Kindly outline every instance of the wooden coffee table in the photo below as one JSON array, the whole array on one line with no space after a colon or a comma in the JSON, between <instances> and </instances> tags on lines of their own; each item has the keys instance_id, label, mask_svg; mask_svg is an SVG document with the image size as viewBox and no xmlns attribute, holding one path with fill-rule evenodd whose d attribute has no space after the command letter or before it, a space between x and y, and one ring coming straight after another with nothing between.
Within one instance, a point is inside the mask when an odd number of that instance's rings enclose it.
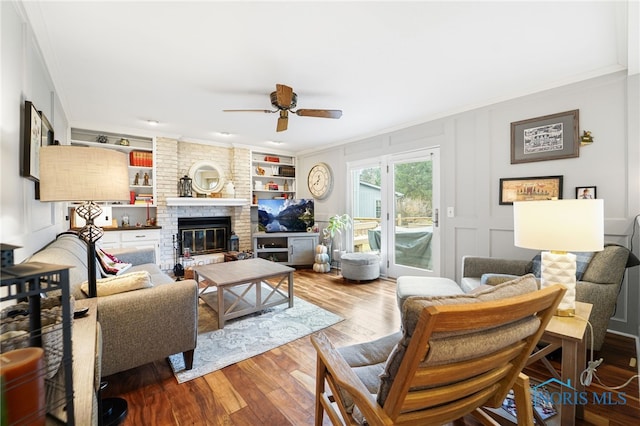
<instances>
[{"instance_id":1,"label":"wooden coffee table","mask_svg":"<svg viewBox=\"0 0 640 426\"><path fill-rule=\"evenodd\" d=\"M201 289L198 295L218 313L219 329L223 328L227 320L261 311L270 307L286 303L293 308L293 273L295 269L278 263L259 258L198 266L194 267L194 279L198 282ZM284 285L285 280L289 285Z\"/></svg>"}]
</instances>

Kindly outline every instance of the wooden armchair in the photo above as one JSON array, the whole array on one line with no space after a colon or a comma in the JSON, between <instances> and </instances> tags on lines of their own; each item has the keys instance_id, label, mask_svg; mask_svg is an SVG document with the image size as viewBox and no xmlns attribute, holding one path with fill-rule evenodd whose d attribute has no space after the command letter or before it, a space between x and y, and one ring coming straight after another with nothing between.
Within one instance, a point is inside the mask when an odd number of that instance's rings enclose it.
<instances>
[{"instance_id":1,"label":"wooden armchair","mask_svg":"<svg viewBox=\"0 0 640 426\"><path fill-rule=\"evenodd\" d=\"M325 335L320 333L311 337L317 353L316 404L316 425L322 425L325 410L333 424L347 425L362 424L365 420L370 425L419 425L447 423L471 414L484 424L497 424L481 407L500 407L510 389L514 389L519 424L532 425L533 420L529 379L521 372L566 289L558 284L538 291L532 274L475 294L433 298L411 297L403 307L403 335L380 339L377 344L372 342L335 349ZM390 354L385 361L382 353L390 349ZM377 346L387 344L386 350Z\"/></svg>"}]
</instances>

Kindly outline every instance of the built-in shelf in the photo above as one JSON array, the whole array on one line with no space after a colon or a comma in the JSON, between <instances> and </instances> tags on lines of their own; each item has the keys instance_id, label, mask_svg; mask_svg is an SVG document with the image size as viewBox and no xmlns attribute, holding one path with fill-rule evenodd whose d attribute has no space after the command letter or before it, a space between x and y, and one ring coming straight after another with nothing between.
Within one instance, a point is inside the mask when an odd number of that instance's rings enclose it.
<instances>
[{"instance_id":1,"label":"built-in shelf","mask_svg":"<svg viewBox=\"0 0 640 426\"><path fill-rule=\"evenodd\" d=\"M216 198L194 197L167 197L166 202L167 206L238 206L249 206L249 200L240 198Z\"/></svg>"}]
</instances>

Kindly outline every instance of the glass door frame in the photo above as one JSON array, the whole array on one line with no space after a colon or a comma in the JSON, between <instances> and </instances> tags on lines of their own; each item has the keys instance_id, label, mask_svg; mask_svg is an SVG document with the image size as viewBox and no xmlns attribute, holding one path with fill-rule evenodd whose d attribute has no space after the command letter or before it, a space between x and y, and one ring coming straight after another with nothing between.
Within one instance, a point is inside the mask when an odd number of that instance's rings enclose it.
<instances>
[{"instance_id":1,"label":"glass door frame","mask_svg":"<svg viewBox=\"0 0 640 426\"><path fill-rule=\"evenodd\" d=\"M428 276L440 276L440 255L441 251L440 236L441 223L440 210L440 152L439 147L431 147L414 151L395 154L388 156L386 167L388 168L387 183L389 190L385 192L387 198L386 203L390 218L386 227L387 255L388 260L387 271L388 276L396 278L403 275ZM431 251L431 269L425 269L397 264L395 259L396 253L396 240L395 219L397 215L395 209L395 186L394 165L404 163L426 161L432 161L432 193L431 197L432 207L432 235L430 243Z\"/></svg>"},{"instance_id":2,"label":"glass door frame","mask_svg":"<svg viewBox=\"0 0 640 426\"><path fill-rule=\"evenodd\" d=\"M440 231L441 227L440 218L440 146L435 146L412 151L347 162L347 182L348 186L347 203L349 214L353 217L357 202L354 198L355 191L354 170L379 167L381 171L380 175L381 179L380 185L381 197L381 216L380 220L382 243L380 248L381 266L381 276L396 277L402 275L439 276L441 268L440 261L441 246ZM392 220L395 210L395 203L393 179L393 165L398 162L405 162L409 159L415 160L431 158L433 162L432 171L432 190L433 234L431 242L432 252L432 270L398 266L394 264L395 260L395 250L390 250L390 247L395 247L395 231ZM348 232L347 241L348 246L353 248L353 232Z\"/></svg>"}]
</instances>

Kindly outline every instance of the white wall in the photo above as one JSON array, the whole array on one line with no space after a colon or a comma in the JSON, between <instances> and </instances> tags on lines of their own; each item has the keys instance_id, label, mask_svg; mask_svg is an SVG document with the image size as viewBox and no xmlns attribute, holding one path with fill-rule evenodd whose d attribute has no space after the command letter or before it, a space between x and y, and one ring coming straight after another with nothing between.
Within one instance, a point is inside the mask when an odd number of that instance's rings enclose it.
<instances>
[{"instance_id":1,"label":"white wall","mask_svg":"<svg viewBox=\"0 0 640 426\"><path fill-rule=\"evenodd\" d=\"M3 1L0 5L1 31L1 114L0 145L1 149L2 181L0 188L0 242L23 247L14 253L16 261L20 261L53 239L55 235L68 227L68 222L64 221L62 203L42 203L35 199L35 183L20 176L20 167L25 100L31 101L50 121L54 129L55 138L62 143L66 143L68 125L66 115L62 108L31 28L19 3Z\"/></svg>"},{"instance_id":2,"label":"white wall","mask_svg":"<svg viewBox=\"0 0 640 426\"><path fill-rule=\"evenodd\" d=\"M299 159L300 176L304 177L312 165L320 161L328 163L335 172L334 190L328 199L316 202L316 220L323 221L333 214L345 212L347 203L346 162L433 146L441 147L441 205L443 209L449 206L455 207L456 217L448 218L441 213L442 229L442 275L458 280L461 272L461 260L464 255L474 255L530 259L535 251L517 248L513 244L512 206L499 205L499 179L506 177L525 177L555 175L564 175L564 198L575 198L575 186L597 186L597 196L605 200L605 241L629 246L634 218L640 211L640 172L638 162L640 148L638 124L638 74L629 77L623 72L605 76L511 100L341 146L302 155ZM591 130L595 143L581 148L579 157L575 158L510 165L510 122L566 111L579 109L579 130ZM638 267L629 271L611 327L630 334L638 334ZM298 185L299 197L311 196L303 185Z\"/></svg>"}]
</instances>

